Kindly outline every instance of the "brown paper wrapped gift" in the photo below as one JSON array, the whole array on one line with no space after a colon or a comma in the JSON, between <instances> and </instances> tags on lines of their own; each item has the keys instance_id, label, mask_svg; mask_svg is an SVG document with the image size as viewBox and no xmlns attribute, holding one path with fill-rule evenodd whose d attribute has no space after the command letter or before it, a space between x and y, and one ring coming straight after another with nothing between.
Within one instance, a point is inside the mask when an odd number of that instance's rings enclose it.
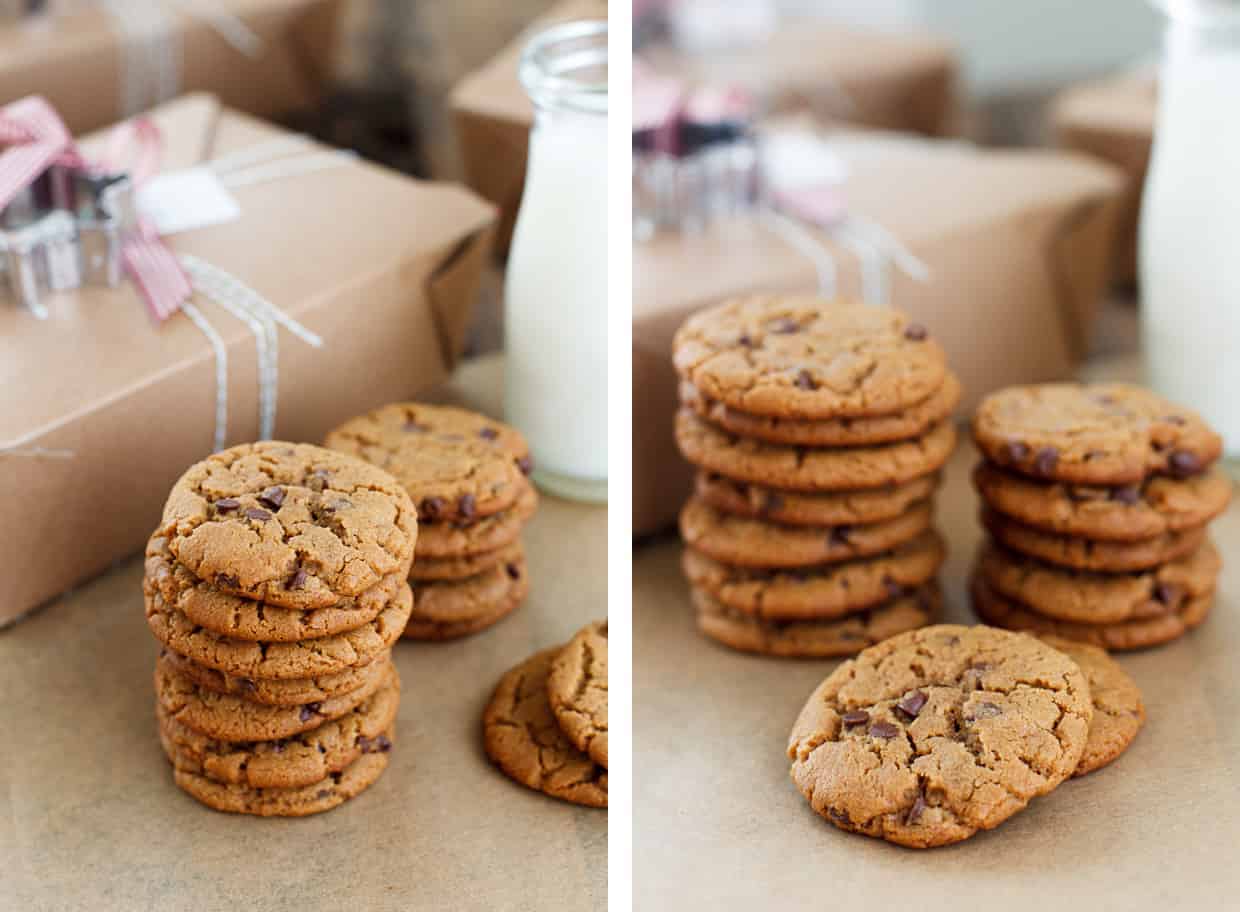
<instances>
[{"instance_id":1,"label":"brown paper wrapped gift","mask_svg":"<svg viewBox=\"0 0 1240 912\"><path fill-rule=\"evenodd\" d=\"M0 623L10 620L139 548L156 523L168 488L186 466L210 452L215 428L216 364L205 336L182 314L155 327L130 282L113 289L93 288L49 298L51 317L42 322L0 297L0 555ZM356 159L331 168L233 188L243 214L237 221L185 232L166 239L175 252L193 254L239 278L325 340L317 350L281 330L275 434L278 438L315 441L343 418L387 401L408 397L446 377L460 351L480 276L489 255L493 208L461 188L416 182ZM282 131L225 109L201 94L156 109L155 118L166 140L164 170L184 167L271 140ZM258 432L255 341L245 325L211 303L197 302L228 346L228 444L254 439Z\"/></svg>"},{"instance_id":2,"label":"brown paper wrapped gift","mask_svg":"<svg viewBox=\"0 0 1240 912\"><path fill-rule=\"evenodd\" d=\"M962 143L898 138L882 134L838 133L835 148L850 170L843 188L849 208L886 228L929 267L930 278L922 283L894 272L891 285L892 302L912 313L943 344L965 387L964 414L985 394L1003 385L1067 377L1082 356L1107 272L1121 178L1113 168L1081 157L1043 151L987 151ZM634 249L633 385L634 391L633 500L635 536L652 533L670 524L687 493L691 473L677 453L671 433L678 389L671 363L671 340L678 326L694 311L734 295L763 292L815 293L818 281L812 261L753 218L719 223L698 235L663 233ZM860 286L855 258L833 246L841 294L859 294Z\"/></svg>"},{"instance_id":3,"label":"brown paper wrapped gift","mask_svg":"<svg viewBox=\"0 0 1240 912\"><path fill-rule=\"evenodd\" d=\"M1127 178L1117 234L1114 262L1114 277L1117 282L1130 283L1136 280L1138 226L1141 194L1149 161L1157 109L1157 81L1153 73L1130 73L1069 88L1055 99L1051 113L1051 127L1056 140L1061 147L1094 155L1119 167Z\"/></svg>"},{"instance_id":4,"label":"brown paper wrapped gift","mask_svg":"<svg viewBox=\"0 0 1240 912\"><path fill-rule=\"evenodd\" d=\"M518 62L525 43L534 32L553 23L578 19L607 18L606 0L569 0L554 7L482 68L471 74L454 87L449 101L468 185L501 209L496 248L501 255L507 252L524 185L529 132L533 119L533 107L518 79Z\"/></svg>"},{"instance_id":5,"label":"brown paper wrapped gift","mask_svg":"<svg viewBox=\"0 0 1240 912\"><path fill-rule=\"evenodd\" d=\"M314 106L331 71L337 18L343 0L210 0L212 4L239 18L262 42L253 56L230 45L212 26L177 3L166 0L146 0L159 8L168 24L180 75L173 90L212 92L231 108L262 117L271 117ZM50 13L0 23L0 105L34 93L49 99L75 134L98 129L166 99L153 96L157 88L141 77L152 68L153 51L124 38L118 22L95 0L64 0L52 4ZM133 96L127 102L126 79L131 79Z\"/></svg>"}]
</instances>

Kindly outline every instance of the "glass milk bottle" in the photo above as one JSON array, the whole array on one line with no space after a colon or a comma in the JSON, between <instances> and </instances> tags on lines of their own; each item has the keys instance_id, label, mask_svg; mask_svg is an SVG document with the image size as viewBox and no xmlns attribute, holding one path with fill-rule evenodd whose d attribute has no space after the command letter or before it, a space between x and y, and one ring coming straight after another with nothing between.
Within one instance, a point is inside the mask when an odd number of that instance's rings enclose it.
<instances>
[{"instance_id":1,"label":"glass milk bottle","mask_svg":"<svg viewBox=\"0 0 1240 912\"><path fill-rule=\"evenodd\" d=\"M1226 456L1233 466L1240 455L1240 409L1234 394L1240 386L1240 1L1226 0L1160 0L1169 18L1159 92L1159 108L1150 168L1143 197L1139 259L1143 339L1150 385L1165 397L1199 411L1224 437Z\"/></svg>"},{"instance_id":2,"label":"glass milk bottle","mask_svg":"<svg viewBox=\"0 0 1240 912\"><path fill-rule=\"evenodd\" d=\"M554 26L532 37L520 62L520 78L536 109L535 122L530 136L526 181L512 241L506 279L506 417L529 438L534 464L533 480L548 491L576 499L605 502L607 478L607 84L607 24L602 21L577 21Z\"/></svg>"}]
</instances>

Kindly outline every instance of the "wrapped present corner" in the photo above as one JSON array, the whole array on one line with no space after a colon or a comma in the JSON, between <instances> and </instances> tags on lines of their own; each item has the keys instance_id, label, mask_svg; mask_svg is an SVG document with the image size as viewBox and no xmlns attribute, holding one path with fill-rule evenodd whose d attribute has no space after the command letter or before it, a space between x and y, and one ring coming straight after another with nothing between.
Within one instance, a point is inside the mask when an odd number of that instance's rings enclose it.
<instances>
[{"instance_id":1,"label":"wrapped present corner","mask_svg":"<svg viewBox=\"0 0 1240 912\"><path fill-rule=\"evenodd\" d=\"M217 336L218 345L184 312L154 323L130 281L49 294L43 320L0 291L0 544L5 571L0 580L0 626L139 549L158 520L166 492L185 467L210 452L224 419L224 444L256 439L265 419L276 438L317 442L334 423L383 402L410 397L444 379L459 356L493 235L494 208L462 188L413 180L301 139L223 107L212 97L195 94L158 108L150 115L164 138L162 174L229 160L236 178L226 184L240 211L236 218L164 236L165 244L185 262L194 261L214 283L240 282L323 343L318 348L282 328L267 342L248 316L224 309L215 284L191 300ZM267 420L260 393L271 394Z\"/></svg>"},{"instance_id":2,"label":"wrapped present corner","mask_svg":"<svg viewBox=\"0 0 1240 912\"><path fill-rule=\"evenodd\" d=\"M183 93L210 92L231 108L262 117L280 116L315 106L332 71L337 21L344 0L195 0L194 4L165 0L49 0L40 14L0 20L0 105L35 93L48 99L75 134L102 128Z\"/></svg>"},{"instance_id":3,"label":"wrapped present corner","mask_svg":"<svg viewBox=\"0 0 1240 912\"><path fill-rule=\"evenodd\" d=\"M1052 132L1059 147L1093 155L1116 166L1125 174L1126 183L1116 239L1114 280L1128 285L1137 279L1137 242L1141 195L1149 162L1157 110L1157 78L1154 72L1140 71L1127 73L1075 86L1065 90L1054 100L1050 115Z\"/></svg>"},{"instance_id":4,"label":"wrapped present corner","mask_svg":"<svg viewBox=\"0 0 1240 912\"><path fill-rule=\"evenodd\" d=\"M1107 272L1122 178L1112 167L1083 157L1047 151L984 150L962 142L918 139L865 131L837 131L829 134L832 150L848 171L840 189L848 210L882 229L927 267L924 281L894 269L889 274L888 299L924 323L943 345L966 390L960 414L967 415L983 395L1003 385L1067 378L1084 353ZM633 524L638 537L670 526L689 491L691 472L676 450L671 429L677 404L677 379L671 363L671 340L677 328L692 312L733 296L754 293L819 293L822 271L811 254L761 218L750 215L719 220L696 232L660 231L634 248L633 381ZM863 269L854 251L816 228L803 229L814 248L830 253L839 294L863 297Z\"/></svg>"}]
</instances>

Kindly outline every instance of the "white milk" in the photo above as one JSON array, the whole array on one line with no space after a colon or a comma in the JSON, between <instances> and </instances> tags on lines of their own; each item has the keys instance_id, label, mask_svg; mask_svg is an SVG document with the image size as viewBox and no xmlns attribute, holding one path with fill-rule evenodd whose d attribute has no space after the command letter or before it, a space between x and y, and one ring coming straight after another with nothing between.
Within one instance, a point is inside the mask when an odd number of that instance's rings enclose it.
<instances>
[{"instance_id":1,"label":"white milk","mask_svg":"<svg viewBox=\"0 0 1240 912\"><path fill-rule=\"evenodd\" d=\"M542 98L530 143L524 196L515 226L506 279L506 416L530 441L537 483L553 492L580 499L605 500L607 469L607 170L606 114L556 105L554 98Z\"/></svg>"},{"instance_id":2,"label":"white milk","mask_svg":"<svg viewBox=\"0 0 1240 912\"><path fill-rule=\"evenodd\" d=\"M1208 47L1173 47L1163 71L1154 151L1144 196L1141 221L1140 272L1144 341L1151 387L1167 398L1195 409L1223 435L1228 457L1240 457L1240 406L1235 395L1240 386L1240 43Z\"/></svg>"}]
</instances>

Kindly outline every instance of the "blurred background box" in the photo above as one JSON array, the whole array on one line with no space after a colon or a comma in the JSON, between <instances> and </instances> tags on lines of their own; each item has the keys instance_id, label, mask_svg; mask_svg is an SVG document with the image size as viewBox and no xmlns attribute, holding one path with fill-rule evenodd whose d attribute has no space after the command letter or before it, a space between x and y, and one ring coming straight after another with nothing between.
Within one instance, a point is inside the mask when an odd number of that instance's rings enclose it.
<instances>
[{"instance_id":1,"label":"blurred background box","mask_svg":"<svg viewBox=\"0 0 1240 912\"><path fill-rule=\"evenodd\" d=\"M0 533L6 571L0 578L0 623L12 619L140 548L159 518L163 496L185 466L211 452L216 412L216 363L208 339L182 314L154 326L131 282L113 289L93 287L49 297L50 319L39 320L0 297ZM176 253L195 255L235 276L324 340L317 349L280 330L276 439L319 440L333 424L385 402L407 399L445 379L460 355L483 269L489 260L495 210L464 188L415 181L358 159L343 159L335 166L232 187L243 214L236 221L190 230L165 239ZM152 114L165 139L165 172L261 145L289 134L196 95L160 107ZM195 297L228 349L228 444L259 437L255 338L244 322Z\"/></svg>"},{"instance_id":2,"label":"blurred background box","mask_svg":"<svg viewBox=\"0 0 1240 912\"><path fill-rule=\"evenodd\" d=\"M214 0L193 6L159 0L137 2L135 15L111 14L109 4L87 0L61 0L47 4L46 12L0 23L0 105L34 93L48 98L74 133L98 129L183 92L210 91L234 109L269 119L316 106L332 73L337 21L344 0ZM237 18L259 42L247 50L226 41L227 28L210 25L206 16L185 12L190 8L201 10L219 9Z\"/></svg>"},{"instance_id":3,"label":"blurred background box","mask_svg":"<svg viewBox=\"0 0 1240 912\"><path fill-rule=\"evenodd\" d=\"M1048 151L986 150L963 142L926 140L878 133L840 131L827 136L850 173L841 188L849 209L882 226L928 266L930 275L923 283L893 271L889 299L928 327L944 347L966 390L960 413L970 413L982 396L1004 385L1069 378L1084 356L1107 278L1123 179L1113 167L1081 156ZM753 293L815 293L819 280L812 260L754 218L741 218L714 224L700 233L661 233L634 247L633 387L634 401L633 491L635 536L654 533L672 522L688 491L690 471L677 453L671 434L677 402L677 380L671 364L671 339L689 314L731 296ZM822 235L820 240L834 252L841 294L861 295L860 272L855 257Z\"/></svg>"}]
</instances>

